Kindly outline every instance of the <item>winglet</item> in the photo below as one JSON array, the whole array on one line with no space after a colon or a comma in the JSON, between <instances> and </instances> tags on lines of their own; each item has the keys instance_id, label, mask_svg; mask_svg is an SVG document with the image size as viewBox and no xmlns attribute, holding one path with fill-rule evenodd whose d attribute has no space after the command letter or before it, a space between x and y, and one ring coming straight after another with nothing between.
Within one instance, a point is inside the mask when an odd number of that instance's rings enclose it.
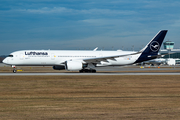
<instances>
[{"instance_id":1,"label":"winglet","mask_svg":"<svg viewBox=\"0 0 180 120\"><path fill-rule=\"evenodd\" d=\"M95 51L99 48L97 46L93 51Z\"/></svg>"}]
</instances>

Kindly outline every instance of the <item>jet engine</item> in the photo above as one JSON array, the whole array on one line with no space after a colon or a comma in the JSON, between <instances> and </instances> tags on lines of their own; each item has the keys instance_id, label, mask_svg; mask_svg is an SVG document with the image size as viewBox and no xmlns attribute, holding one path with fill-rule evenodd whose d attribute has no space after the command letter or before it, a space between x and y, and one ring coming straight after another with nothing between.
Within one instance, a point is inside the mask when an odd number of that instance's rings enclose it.
<instances>
[{"instance_id":1,"label":"jet engine","mask_svg":"<svg viewBox=\"0 0 180 120\"><path fill-rule=\"evenodd\" d=\"M83 69L83 65L82 62L78 61L66 61L65 64L66 70L70 71L74 71Z\"/></svg>"},{"instance_id":2,"label":"jet engine","mask_svg":"<svg viewBox=\"0 0 180 120\"><path fill-rule=\"evenodd\" d=\"M53 69L56 70L65 70L65 66L55 65L57 66L53 66Z\"/></svg>"}]
</instances>

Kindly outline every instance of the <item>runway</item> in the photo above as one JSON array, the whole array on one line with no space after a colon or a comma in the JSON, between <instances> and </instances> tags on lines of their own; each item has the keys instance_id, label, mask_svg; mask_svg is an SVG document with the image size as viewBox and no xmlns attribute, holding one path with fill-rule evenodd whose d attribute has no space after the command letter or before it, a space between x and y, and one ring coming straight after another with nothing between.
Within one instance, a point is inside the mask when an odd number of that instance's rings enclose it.
<instances>
[{"instance_id":1,"label":"runway","mask_svg":"<svg viewBox=\"0 0 180 120\"><path fill-rule=\"evenodd\" d=\"M106 67L96 67L97 73L79 73L78 71L74 72L62 71L53 70L52 67L21 67L23 66L18 67L18 70L22 70L22 71L15 73L12 72L12 68L9 66L5 65L1 63L0 66L0 76L49 76L53 75L51 76L74 75L95 75L93 76L98 75L180 75L180 66L161 66L160 68L154 67L150 67L152 68L146 67L142 68L137 66L124 66L120 67L118 66L114 67L110 66Z\"/></svg>"},{"instance_id":2,"label":"runway","mask_svg":"<svg viewBox=\"0 0 180 120\"><path fill-rule=\"evenodd\" d=\"M70 73L66 72L68 73L0 73L0 76L61 76L66 75L64 76L68 75L66 76L73 75L80 75L84 76L87 75L91 75L95 76L98 75L96 76L101 75L180 75L180 73L132 73L134 72L128 73L118 72L104 73L106 72L102 73Z\"/></svg>"}]
</instances>

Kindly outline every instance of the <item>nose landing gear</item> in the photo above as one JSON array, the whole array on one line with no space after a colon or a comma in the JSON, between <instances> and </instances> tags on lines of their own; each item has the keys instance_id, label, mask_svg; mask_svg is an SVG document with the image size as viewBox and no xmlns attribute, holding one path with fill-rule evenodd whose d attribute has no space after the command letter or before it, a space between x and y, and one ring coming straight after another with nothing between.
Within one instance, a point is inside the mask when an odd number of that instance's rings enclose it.
<instances>
[{"instance_id":1,"label":"nose landing gear","mask_svg":"<svg viewBox=\"0 0 180 120\"><path fill-rule=\"evenodd\" d=\"M12 64L13 69L13 73L16 73L17 71L15 66L13 65Z\"/></svg>"},{"instance_id":2,"label":"nose landing gear","mask_svg":"<svg viewBox=\"0 0 180 120\"><path fill-rule=\"evenodd\" d=\"M13 73L16 73L18 71L15 69L13 69Z\"/></svg>"}]
</instances>

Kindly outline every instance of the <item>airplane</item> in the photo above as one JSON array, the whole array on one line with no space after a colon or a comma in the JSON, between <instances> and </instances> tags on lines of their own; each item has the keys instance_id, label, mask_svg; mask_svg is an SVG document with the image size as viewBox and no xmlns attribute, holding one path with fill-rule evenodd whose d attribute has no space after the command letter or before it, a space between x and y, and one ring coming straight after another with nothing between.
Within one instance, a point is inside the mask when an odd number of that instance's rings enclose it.
<instances>
[{"instance_id":1,"label":"airplane","mask_svg":"<svg viewBox=\"0 0 180 120\"><path fill-rule=\"evenodd\" d=\"M17 51L12 53L7 57L2 62L8 65L11 65L13 69L13 73L17 73L16 66L53 66L53 69L56 70L78 71L81 73L86 72L94 73L96 72L95 68L97 67L114 66L118 66L129 65L146 61L157 58L162 55L157 54L159 53L158 52L166 35L168 30L160 30L155 36L143 49L137 52L133 51L119 51L121 50L113 51L97 51L97 47L93 51L83 50L25 50Z\"/></svg>"}]
</instances>

